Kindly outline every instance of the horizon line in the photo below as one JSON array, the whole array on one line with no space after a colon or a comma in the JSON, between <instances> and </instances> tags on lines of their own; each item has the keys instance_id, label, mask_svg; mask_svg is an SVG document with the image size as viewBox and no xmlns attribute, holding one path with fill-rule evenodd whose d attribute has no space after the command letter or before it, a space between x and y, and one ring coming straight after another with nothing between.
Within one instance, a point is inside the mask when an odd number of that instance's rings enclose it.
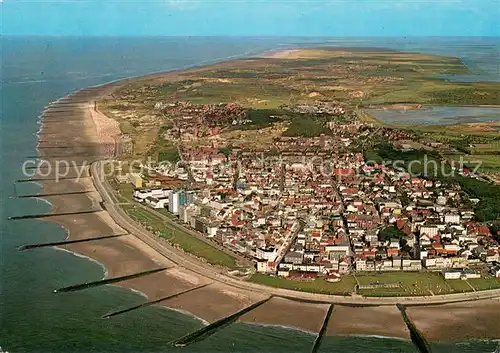
<instances>
[{"instance_id":1,"label":"horizon line","mask_svg":"<svg viewBox=\"0 0 500 353\"><path fill-rule=\"evenodd\" d=\"M416 35L400 35L372 36L368 35L364 36L354 35L339 36L319 35L109 35L105 34L99 35L92 35L42 34L7 34L1 34L0 38L18 37L47 38L245 38L262 39L285 38L326 38L343 39L360 38L364 39L387 38L406 38L410 39L427 38L439 38L470 39L474 38L479 39L485 38L490 39L496 38L500 39L500 35L463 36L457 35L434 35L430 36Z\"/></svg>"}]
</instances>

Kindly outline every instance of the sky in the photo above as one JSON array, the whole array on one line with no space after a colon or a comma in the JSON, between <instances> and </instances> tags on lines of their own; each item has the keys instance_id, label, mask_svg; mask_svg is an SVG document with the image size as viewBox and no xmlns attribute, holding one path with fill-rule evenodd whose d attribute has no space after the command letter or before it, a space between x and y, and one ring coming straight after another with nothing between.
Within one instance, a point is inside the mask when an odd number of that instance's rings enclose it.
<instances>
[{"instance_id":1,"label":"sky","mask_svg":"<svg viewBox=\"0 0 500 353\"><path fill-rule=\"evenodd\" d=\"M266 0L55 0L0 0L0 10L2 18L0 29L3 35L99 36L334 36L338 37L361 36L500 36L500 0Z\"/></svg>"}]
</instances>

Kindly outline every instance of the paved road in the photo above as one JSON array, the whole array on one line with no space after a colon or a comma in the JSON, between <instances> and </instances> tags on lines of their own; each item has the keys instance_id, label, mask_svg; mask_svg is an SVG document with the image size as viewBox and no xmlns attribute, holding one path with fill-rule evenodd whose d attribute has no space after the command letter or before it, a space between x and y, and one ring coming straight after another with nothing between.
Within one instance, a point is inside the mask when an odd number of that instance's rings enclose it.
<instances>
[{"instance_id":1,"label":"paved road","mask_svg":"<svg viewBox=\"0 0 500 353\"><path fill-rule=\"evenodd\" d=\"M438 304L500 297L500 290L495 290L467 293L420 297L382 298L366 298L358 296L338 296L303 292L269 287L248 282L226 275L223 270L200 261L160 240L154 235L146 230L139 224L128 217L122 209L115 204L110 196L110 191L103 179L102 170L100 162L94 162L91 168L91 175L96 188L103 198L106 209L117 224L144 242L159 253L180 266L207 278L241 289L264 294L286 297L307 301L327 303L334 303L376 305L393 305L398 303L412 305Z\"/></svg>"}]
</instances>

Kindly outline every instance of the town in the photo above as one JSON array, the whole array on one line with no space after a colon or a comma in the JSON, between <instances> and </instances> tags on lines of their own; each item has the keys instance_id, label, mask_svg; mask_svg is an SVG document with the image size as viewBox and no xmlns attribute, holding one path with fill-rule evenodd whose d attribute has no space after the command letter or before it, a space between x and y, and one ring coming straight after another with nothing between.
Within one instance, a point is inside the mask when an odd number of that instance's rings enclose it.
<instances>
[{"instance_id":1,"label":"town","mask_svg":"<svg viewBox=\"0 0 500 353\"><path fill-rule=\"evenodd\" d=\"M260 273L294 279L309 280L321 277L330 282L342 281L342 276L355 273L402 271L410 272L437 271L447 280L480 278L485 275L500 278L499 240L486 223L477 221L474 208L481 200L464 192L460 184L422 175L417 176L393 163L389 164L372 160L364 152L373 147L372 141L382 141L396 151L413 151L415 145L442 148L442 144L418 140L409 132L379 126L357 118L355 113L343 107L321 103L312 105L282 106L282 112L314 117L322 130L315 136L277 136L269 148L248 148L245 144L226 146L207 141L225 130L253 123L238 104L226 104L197 106L186 102L168 104L157 103L154 109L163 111L173 122L163 138L175 141L179 148L179 161L166 167L162 164L147 167L147 171L118 177L118 183L132 183L135 189L133 193L134 200L156 209L166 209L182 223L216 243L255 262L255 270ZM446 166L462 178L477 179L483 178L466 167Z\"/></svg>"}]
</instances>

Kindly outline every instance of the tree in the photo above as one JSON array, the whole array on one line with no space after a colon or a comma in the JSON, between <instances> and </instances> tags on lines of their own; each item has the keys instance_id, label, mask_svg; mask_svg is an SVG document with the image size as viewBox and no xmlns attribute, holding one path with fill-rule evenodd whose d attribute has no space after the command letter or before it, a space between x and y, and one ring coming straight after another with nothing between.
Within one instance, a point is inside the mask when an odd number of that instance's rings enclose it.
<instances>
[{"instance_id":1,"label":"tree","mask_svg":"<svg viewBox=\"0 0 500 353\"><path fill-rule=\"evenodd\" d=\"M229 158L232 152L231 149L227 148L228 147L224 147L219 149L219 152L225 155L227 160L229 160Z\"/></svg>"},{"instance_id":2,"label":"tree","mask_svg":"<svg viewBox=\"0 0 500 353\"><path fill-rule=\"evenodd\" d=\"M389 226L380 231L379 236L379 238L383 241L387 241L393 238L401 239L406 235L400 230L394 226Z\"/></svg>"}]
</instances>

